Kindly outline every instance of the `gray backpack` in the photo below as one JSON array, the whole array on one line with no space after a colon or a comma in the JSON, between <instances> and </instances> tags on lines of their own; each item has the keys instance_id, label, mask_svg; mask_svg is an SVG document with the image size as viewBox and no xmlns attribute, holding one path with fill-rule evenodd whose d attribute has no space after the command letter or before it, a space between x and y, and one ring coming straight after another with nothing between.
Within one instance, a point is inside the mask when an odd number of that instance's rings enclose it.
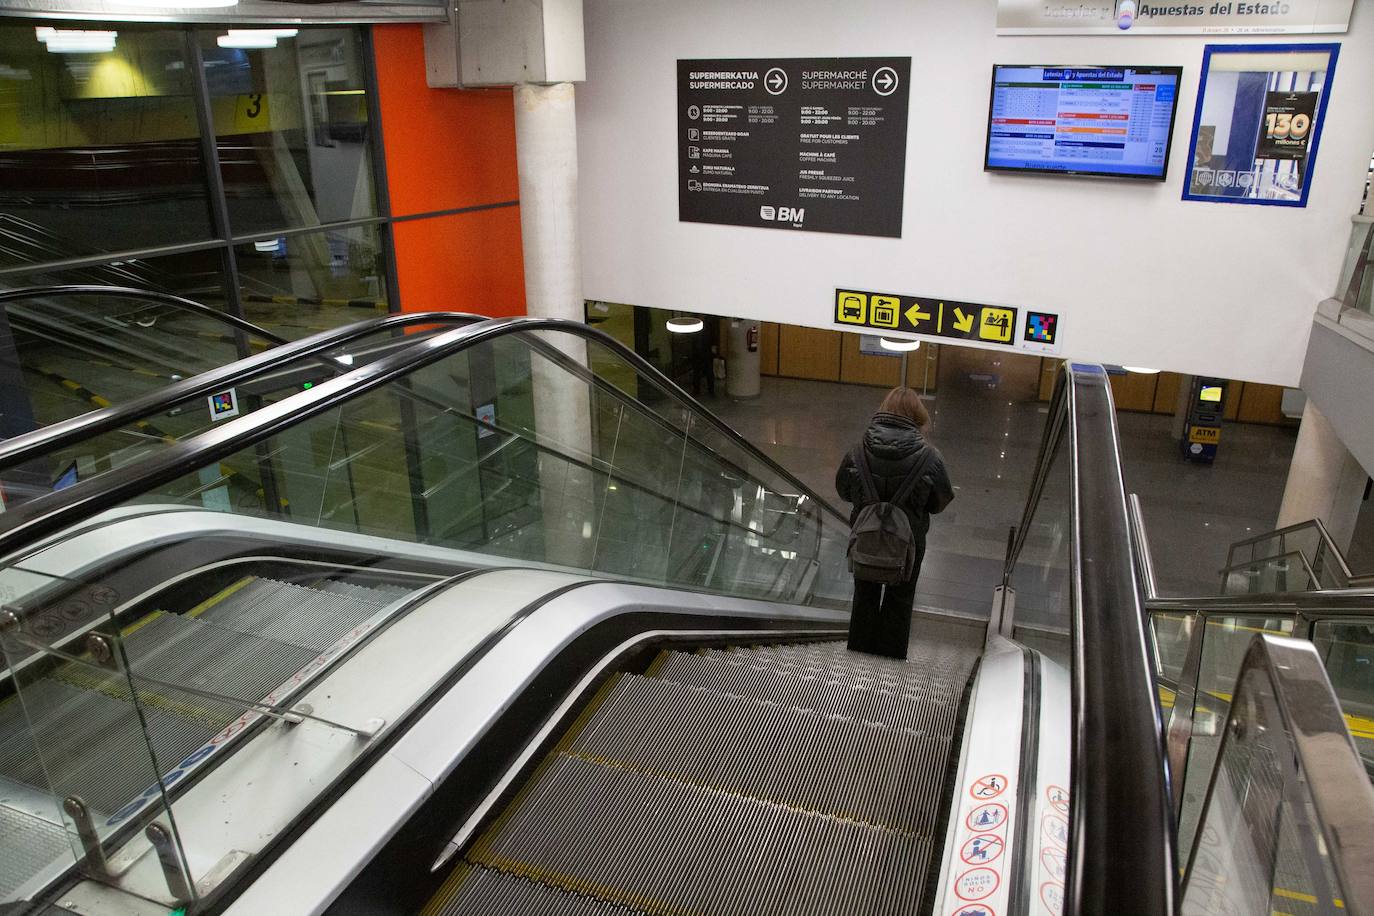
<instances>
[{"instance_id":1,"label":"gray backpack","mask_svg":"<svg viewBox=\"0 0 1374 916\"><path fill-rule=\"evenodd\" d=\"M917 463L903 480L899 488L887 502L882 500L868 464L864 448L861 444L851 455L862 482L866 504L858 511L852 526L848 547L849 567L855 579L888 585L904 583L910 580L915 562L915 540L908 516L901 505L917 485L930 461L931 449L925 449Z\"/></svg>"}]
</instances>

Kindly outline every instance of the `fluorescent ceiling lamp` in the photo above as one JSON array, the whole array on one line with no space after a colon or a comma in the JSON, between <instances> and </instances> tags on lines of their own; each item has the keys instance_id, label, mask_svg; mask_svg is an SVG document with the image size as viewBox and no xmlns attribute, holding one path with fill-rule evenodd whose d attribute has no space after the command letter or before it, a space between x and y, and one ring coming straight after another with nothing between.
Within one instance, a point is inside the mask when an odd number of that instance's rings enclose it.
<instances>
[{"instance_id":1,"label":"fluorescent ceiling lamp","mask_svg":"<svg viewBox=\"0 0 1374 916\"><path fill-rule=\"evenodd\" d=\"M268 29L259 29L250 31L270 33L278 38L295 38L298 34L298 28L272 28Z\"/></svg>"},{"instance_id":2,"label":"fluorescent ceiling lamp","mask_svg":"<svg viewBox=\"0 0 1374 916\"><path fill-rule=\"evenodd\" d=\"M46 45L48 51L55 53L99 53L111 51L116 47L117 31L85 30L62 30L49 27L37 27L35 31L37 39Z\"/></svg>"},{"instance_id":3,"label":"fluorescent ceiling lamp","mask_svg":"<svg viewBox=\"0 0 1374 916\"><path fill-rule=\"evenodd\" d=\"M176 10L189 9L224 8L236 6L239 0L121 0L122 6L157 9L172 9Z\"/></svg>"},{"instance_id":4,"label":"fluorescent ceiling lamp","mask_svg":"<svg viewBox=\"0 0 1374 916\"><path fill-rule=\"evenodd\" d=\"M265 49L276 48L278 41L277 37L271 30L229 30L227 34L217 37L217 43L219 47L229 49Z\"/></svg>"},{"instance_id":5,"label":"fluorescent ceiling lamp","mask_svg":"<svg viewBox=\"0 0 1374 916\"><path fill-rule=\"evenodd\" d=\"M921 345L921 341L917 340L880 337L880 345L883 349L896 352L909 352L917 350Z\"/></svg>"},{"instance_id":6,"label":"fluorescent ceiling lamp","mask_svg":"<svg viewBox=\"0 0 1374 916\"><path fill-rule=\"evenodd\" d=\"M669 319L666 324L668 332L683 334L699 332L704 328L704 323L700 318L684 317Z\"/></svg>"},{"instance_id":7,"label":"fluorescent ceiling lamp","mask_svg":"<svg viewBox=\"0 0 1374 916\"><path fill-rule=\"evenodd\" d=\"M256 241L253 243L256 251L264 253L270 253L278 251L280 246L280 239L269 239L271 240Z\"/></svg>"},{"instance_id":8,"label":"fluorescent ceiling lamp","mask_svg":"<svg viewBox=\"0 0 1374 916\"><path fill-rule=\"evenodd\" d=\"M1161 370L1157 369L1140 367L1126 366L1122 366L1127 372L1150 375L1153 374L1159 374Z\"/></svg>"}]
</instances>

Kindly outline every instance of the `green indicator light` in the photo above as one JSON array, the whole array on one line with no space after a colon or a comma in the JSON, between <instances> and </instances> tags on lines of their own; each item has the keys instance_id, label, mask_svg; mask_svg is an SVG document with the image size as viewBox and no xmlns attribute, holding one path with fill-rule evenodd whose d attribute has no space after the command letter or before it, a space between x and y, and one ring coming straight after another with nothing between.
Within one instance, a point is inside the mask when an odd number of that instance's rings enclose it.
<instances>
[{"instance_id":1,"label":"green indicator light","mask_svg":"<svg viewBox=\"0 0 1374 916\"><path fill-rule=\"evenodd\" d=\"M303 390L310 390L313 386L313 382L308 381L303 384Z\"/></svg>"}]
</instances>

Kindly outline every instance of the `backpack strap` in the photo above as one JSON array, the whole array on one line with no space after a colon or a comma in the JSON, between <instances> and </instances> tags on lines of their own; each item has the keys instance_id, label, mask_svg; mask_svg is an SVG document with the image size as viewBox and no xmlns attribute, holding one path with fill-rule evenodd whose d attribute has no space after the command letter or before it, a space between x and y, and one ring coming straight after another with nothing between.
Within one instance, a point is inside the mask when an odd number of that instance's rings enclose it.
<instances>
[{"instance_id":1,"label":"backpack strap","mask_svg":"<svg viewBox=\"0 0 1374 916\"><path fill-rule=\"evenodd\" d=\"M851 459L858 471L867 504L876 503L882 501L866 457L864 446L861 442L851 453Z\"/></svg>"},{"instance_id":2,"label":"backpack strap","mask_svg":"<svg viewBox=\"0 0 1374 916\"><path fill-rule=\"evenodd\" d=\"M907 474L899 488L890 501L898 506L903 503L919 483L920 479L932 460L933 450L927 445L923 450L912 470Z\"/></svg>"}]
</instances>

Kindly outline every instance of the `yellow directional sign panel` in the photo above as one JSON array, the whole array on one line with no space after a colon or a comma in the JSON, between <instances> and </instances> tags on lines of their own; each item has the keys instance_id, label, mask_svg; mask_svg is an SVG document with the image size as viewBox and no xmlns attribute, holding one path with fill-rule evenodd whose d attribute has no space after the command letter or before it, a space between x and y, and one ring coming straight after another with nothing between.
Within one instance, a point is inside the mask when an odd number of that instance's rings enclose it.
<instances>
[{"instance_id":1,"label":"yellow directional sign panel","mask_svg":"<svg viewBox=\"0 0 1374 916\"><path fill-rule=\"evenodd\" d=\"M1193 443L1208 444L1215 444L1219 443L1221 436L1221 428L1215 427L1191 426L1189 430L1189 441Z\"/></svg>"},{"instance_id":2,"label":"yellow directional sign panel","mask_svg":"<svg viewBox=\"0 0 1374 916\"><path fill-rule=\"evenodd\" d=\"M837 325L904 332L958 340L962 339L1015 347L1019 311L1015 308L970 303L926 297L857 290L835 289L835 321Z\"/></svg>"}]
</instances>

